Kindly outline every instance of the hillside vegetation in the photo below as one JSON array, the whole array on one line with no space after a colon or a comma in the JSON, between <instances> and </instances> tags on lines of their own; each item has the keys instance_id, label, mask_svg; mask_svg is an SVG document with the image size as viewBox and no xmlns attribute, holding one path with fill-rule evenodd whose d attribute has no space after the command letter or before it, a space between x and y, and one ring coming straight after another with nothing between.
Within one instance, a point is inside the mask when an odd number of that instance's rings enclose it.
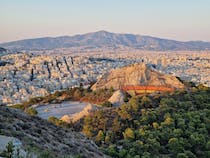
<instances>
[{"instance_id":1,"label":"hillside vegetation","mask_svg":"<svg viewBox=\"0 0 210 158\"><path fill-rule=\"evenodd\" d=\"M81 130L85 135L91 138L108 154L113 157L122 158L128 158L130 157L141 158L139 157L148 158L152 157L157 158L163 157L165 158L169 157L176 158L205 158L210 157L210 89L202 86L198 86L182 92L177 92L171 95L156 95L133 97L126 103L117 108L107 109L93 113L77 123L77 130Z\"/></svg>"},{"instance_id":2,"label":"hillside vegetation","mask_svg":"<svg viewBox=\"0 0 210 158\"><path fill-rule=\"evenodd\" d=\"M82 101L91 103L96 104L102 104L102 105L108 101L108 100L112 95L114 91L112 88L108 89L102 89L95 91L90 90L92 89L85 89L81 87L74 87L76 88L72 88L61 91L56 91L55 93L47 95L48 96L39 97L35 97L28 100L20 104L16 104L10 107L12 107L17 108L23 110L27 111L25 112L30 112L33 110L29 111L26 109L29 109L32 105L39 104L58 103L59 103L63 101Z\"/></svg>"},{"instance_id":3,"label":"hillside vegetation","mask_svg":"<svg viewBox=\"0 0 210 158\"><path fill-rule=\"evenodd\" d=\"M118 107L111 107L96 111L76 122L68 126L79 132L83 132L86 136L90 138L109 156L119 158L127 158L131 157L140 158L163 158L205 158L210 157L210 88L202 86L203 85L195 86L193 83L183 82L186 88L185 90L178 90L168 94L167 93L153 94L144 94L132 97L128 95L125 99L125 103ZM101 89L97 91L86 90L80 87L69 90L56 93L46 97L42 102L47 98L51 101L57 101L62 98L63 100L68 99L80 99L85 98L89 101L105 101L110 97L113 92L113 89ZM67 125L55 118L49 120L57 125L67 127ZM53 100L51 97L56 96ZM28 106L33 104L26 104Z\"/></svg>"}]
</instances>

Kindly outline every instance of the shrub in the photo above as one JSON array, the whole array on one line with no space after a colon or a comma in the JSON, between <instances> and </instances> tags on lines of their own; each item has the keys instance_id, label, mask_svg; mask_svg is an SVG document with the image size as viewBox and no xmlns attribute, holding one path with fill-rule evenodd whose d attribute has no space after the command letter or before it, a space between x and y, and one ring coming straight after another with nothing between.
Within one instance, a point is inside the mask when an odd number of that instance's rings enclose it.
<instances>
[{"instance_id":1,"label":"shrub","mask_svg":"<svg viewBox=\"0 0 210 158\"><path fill-rule=\"evenodd\" d=\"M70 125L72 124L69 124L53 116L52 116L48 118L48 121L52 123L57 126L68 127L72 126Z\"/></svg>"},{"instance_id":2,"label":"shrub","mask_svg":"<svg viewBox=\"0 0 210 158\"><path fill-rule=\"evenodd\" d=\"M104 107L112 107L113 106L111 102L107 101L106 101L101 105Z\"/></svg>"},{"instance_id":3,"label":"shrub","mask_svg":"<svg viewBox=\"0 0 210 158\"><path fill-rule=\"evenodd\" d=\"M12 158L14 154L14 149L15 151L13 143L11 141L9 142L8 143L5 150L1 153L0 152L0 156L7 158Z\"/></svg>"},{"instance_id":4,"label":"shrub","mask_svg":"<svg viewBox=\"0 0 210 158\"><path fill-rule=\"evenodd\" d=\"M17 104L10 106L10 107L22 110L26 109L25 108L23 104Z\"/></svg>"},{"instance_id":5,"label":"shrub","mask_svg":"<svg viewBox=\"0 0 210 158\"><path fill-rule=\"evenodd\" d=\"M34 116L38 114L37 110L34 108L27 108L26 111L26 113L32 116Z\"/></svg>"}]
</instances>

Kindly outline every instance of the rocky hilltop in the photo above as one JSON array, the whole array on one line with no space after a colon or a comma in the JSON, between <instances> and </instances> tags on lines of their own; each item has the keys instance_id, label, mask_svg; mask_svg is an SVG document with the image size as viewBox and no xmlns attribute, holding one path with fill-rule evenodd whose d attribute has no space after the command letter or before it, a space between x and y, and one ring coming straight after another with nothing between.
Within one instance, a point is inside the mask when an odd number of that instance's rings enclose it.
<instances>
[{"instance_id":1,"label":"rocky hilltop","mask_svg":"<svg viewBox=\"0 0 210 158\"><path fill-rule=\"evenodd\" d=\"M9 107L0 106L0 135L11 136L9 137L14 137L21 141L25 149L32 149L37 148L42 151L46 151L57 157L70 156L74 157L76 155L78 156L98 158L107 157L103 153L99 151L97 147L92 141L88 139L83 135L81 133L75 132L70 129L58 127L51 123L38 117L32 117L18 110L7 108Z\"/></svg>"},{"instance_id":2,"label":"rocky hilltop","mask_svg":"<svg viewBox=\"0 0 210 158\"><path fill-rule=\"evenodd\" d=\"M103 75L91 88L94 90L105 88L111 88L111 87L117 90L123 88L121 87L130 86L157 86L168 87L176 89L180 89L184 88L184 86L175 76L167 75L161 73L148 67L144 64L143 63L139 63L130 66L122 67L124 68L115 69L110 72Z\"/></svg>"}]
</instances>

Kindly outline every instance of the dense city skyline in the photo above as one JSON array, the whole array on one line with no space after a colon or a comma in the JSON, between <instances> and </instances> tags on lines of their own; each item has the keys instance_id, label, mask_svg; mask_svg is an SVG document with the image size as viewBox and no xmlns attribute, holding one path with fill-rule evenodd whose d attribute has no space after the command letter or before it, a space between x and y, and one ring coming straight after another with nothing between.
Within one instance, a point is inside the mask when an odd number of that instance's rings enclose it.
<instances>
[{"instance_id":1,"label":"dense city skyline","mask_svg":"<svg viewBox=\"0 0 210 158\"><path fill-rule=\"evenodd\" d=\"M119 33L130 33L143 35L147 35L164 38L184 41L195 40L210 41L210 34L209 29L210 23L208 19L210 19L210 0L204 0L199 1L195 0L184 0L186 1L178 0L174 1L156 0L139 0L141 1L134 0L130 1L126 0L122 1L118 0L113 1L109 0L103 1L89 0L88 2L80 0L74 1L69 1L65 0L61 1L56 0L52 1L47 0L43 1L39 0L35 1L28 1L24 0L20 1L1 0L0 3L2 14L0 15L1 23L1 32L0 43L17 40L24 39L50 36L54 37L56 36L80 34L102 30Z\"/></svg>"}]
</instances>

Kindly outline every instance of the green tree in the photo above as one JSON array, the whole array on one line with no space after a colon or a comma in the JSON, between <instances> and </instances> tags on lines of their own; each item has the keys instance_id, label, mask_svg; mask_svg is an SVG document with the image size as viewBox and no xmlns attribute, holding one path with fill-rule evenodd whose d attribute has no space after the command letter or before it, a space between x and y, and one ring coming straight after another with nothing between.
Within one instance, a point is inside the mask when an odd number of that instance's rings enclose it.
<instances>
[{"instance_id":1,"label":"green tree","mask_svg":"<svg viewBox=\"0 0 210 158\"><path fill-rule=\"evenodd\" d=\"M117 146L115 145L110 145L107 150L107 152L110 156L114 157L118 157Z\"/></svg>"},{"instance_id":2,"label":"green tree","mask_svg":"<svg viewBox=\"0 0 210 158\"><path fill-rule=\"evenodd\" d=\"M183 152L184 148L183 145L184 143L180 140L176 138L172 138L170 139L169 139L168 143L169 151L170 149L171 153L175 154L178 153Z\"/></svg>"},{"instance_id":3,"label":"green tree","mask_svg":"<svg viewBox=\"0 0 210 158\"><path fill-rule=\"evenodd\" d=\"M174 121L170 114L168 113L167 112L164 116L164 120L165 118L164 122L161 123L161 126L170 126L174 125Z\"/></svg>"},{"instance_id":4,"label":"green tree","mask_svg":"<svg viewBox=\"0 0 210 158\"><path fill-rule=\"evenodd\" d=\"M92 118L88 116L84 118L84 123L82 131L87 137L93 137L94 135L94 130L92 124Z\"/></svg>"},{"instance_id":5,"label":"green tree","mask_svg":"<svg viewBox=\"0 0 210 158\"><path fill-rule=\"evenodd\" d=\"M34 116L38 114L37 110L34 108L27 108L26 111L26 113L32 116Z\"/></svg>"},{"instance_id":6,"label":"green tree","mask_svg":"<svg viewBox=\"0 0 210 158\"><path fill-rule=\"evenodd\" d=\"M116 118L115 117L113 121L112 130L115 132L119 132L121 129L120 122L117 117Z\"/></svg>"},{"instance_id":7,"label":"green tree","mask_svg":"<svg viewBox=\"0 0 210 158\"><path fill-rule=\"evenodd\" d=\"M139 110L140 106L139 102L139 98L135 97L132 97L127 104L127 105L129 108L131 110L135 112Z\"/></svg>"},{"instance_id":8,"label":"green tree","mask_svg":"<svg viewBox=\"0 0 210 158\"><path fill-rule=\"evenodd\" d=\"M135 134L133 130L130 128L126 128L125 132L123 133L124 139L129 140L133 140L135 138Z\"/></svg>"},{"instance_id":9,"label":"green tree","mask_svg":"<svg viewBox=\"0 0 210 158\"><path fill-rule=\"evenodd\" d=\"M96 143L100 144L103 140L104 142L105 137L104 132L101 130L99 130L97 135L96 136L95 140L96 142Z\"/></svg>"},{"instance_id":10,"label":"green tree","mask_svg":"<svg viewBox=\"0 0 210 158\"><path fill-rule=\"evenodd\" d=\"M110 143L114 142L114 136L113 132L107 132L105 138L105 143L109 144Z\"/></svg>"},{"instance_id":11,"label":"green tree","mask_svg":"<svg viewBox=\"0 0 210 158\"><path fill-rule=\"evenodd\" d=\"M148 152L144 152L142 156L142 158L151 158L152 155Z\"/></svg>"},{"instance_id":12,"label":"green tree","mask_svg":"<svg viewBox=\"0 0 210 158\"><path fill-rule=\"evenodd\" d=\"M152 124L153 128L157 129L159 126L160 125L156 122L153 122Z\"/></svg>"},{"instance_id":13,"label":"green tree","mask_svg":"<svg viewBox=\"0 0 210 158\"><path fill-rule=\"evenodd\" d=\"M14 154L14 149L15 151L14 147L15 147L11 141L9 142L8 143L5 150L0 154L0 156L7 158L12 158Z\"/></svg>"},{"instance_id":14,"label":"green tree","mask_svg":"<svg viewBox=\"0 0 210 158\"><path fill-rule=\"evenodd\" d=\"M206 149L210 151L210 142L209 140L206 144Z\"/></svg>"},{"instance_id":15,"label":"green tree","mask_svg":"<svg viewBox=\"0 0 210 158\"><path fill-rule=\"evenodd\" d=\"M144 96L142 97L140 102L141 106L146 107L148 107L152 102L150 98L146 96Z\"/></svg>"},{"instance_id":16,"label":"green tree","mask_svg":"<svg viewBox=\"0 0 210 158\"><path fill-rule=\"evenodd\" d=\"M177 158L188 158L188 156L184 153L178 153L176 157Z\"/></svg>"},{"instance_id":17,"label":"green tree","mask_svg":"<svg viewBox=\"0 0 210 158\"><path fill-rule=\"evenodd\" d=\"M104 107L112 107L113 106L111 102L107 101L106 101L101 105Z\"/></svg>"},{"instance_id":18,"label":"green tree","mask_svg":"<svg viewBox=\"0 0 210 158\"><path fill-rule=\"evenodd\" d=\"M119 152L119 157L122 158L126 157L126 156L128 152L126 149L121 149Z\"/></svg>"}]
</instances>

